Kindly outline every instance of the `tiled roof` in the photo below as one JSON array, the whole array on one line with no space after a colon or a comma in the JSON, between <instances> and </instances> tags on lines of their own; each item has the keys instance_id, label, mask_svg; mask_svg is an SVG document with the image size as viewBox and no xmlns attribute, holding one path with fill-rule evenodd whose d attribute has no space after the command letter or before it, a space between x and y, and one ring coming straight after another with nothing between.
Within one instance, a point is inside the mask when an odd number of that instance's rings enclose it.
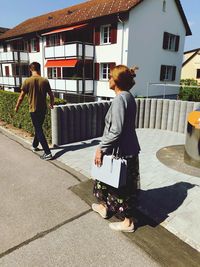
<instances>
[{"instance_id":1,"label":"tiled roof","mask_svg":"<svg viewBox=\"0 0 200 267\"><path fill-rule=\"evenodd\" d=\"M0 36L0 39L5 39L22 36L34 32L41 32L47 29L51 29L78 24L91 20L95 18L127 11L134 7L144 0L90 0L77 5L66 8L52 12L36 17L27 20L23 22L7 32ZM180 4L179 0L175 0L178 6ZM188 24L186 25L189 28ZM181 6L177 8L181 8Z\"/></svg>"},{"instance_id":2,"label":"tiled roof","mask_svg":"<svg viewBox=\"0 0 200 267\"><path fill-rule=\"evenodd\" d=\"M0 27L0 34L1 34L9 30L9 28Z\"/></svg>"}]
</instances>

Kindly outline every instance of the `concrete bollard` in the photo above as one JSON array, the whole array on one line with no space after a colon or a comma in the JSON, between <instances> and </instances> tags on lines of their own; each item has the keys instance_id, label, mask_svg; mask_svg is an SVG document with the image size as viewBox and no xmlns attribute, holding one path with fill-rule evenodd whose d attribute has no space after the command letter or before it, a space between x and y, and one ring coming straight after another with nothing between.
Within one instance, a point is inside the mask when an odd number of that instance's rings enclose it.
<instances>
[{"instance_id":1,"label":"concrete bollard","mask_svg":"<svg viewBox=\"0 0 200 267\"><path fill-rule=\"evenodd\" d=\"M162 130L166 130L167 128L168 115L169 111L169 100L165 99L166 100L163 100L162 112L161 127Z\"/></svg>"},{"instance_id":2,"label":"concrete bollard","mask_svg":"<svg viewBox=\"0 0 200 267\"><path fill-rule=\"evenodd\" d=\"M67 106L68 110L67 111L69 116L68 117L68 143L70 143L74 142L75 138L74 137L74 125L75 121L74 123L75 113L75 109L74 105L71 105L71 104Z\"/></svg>"},{"instance_id":3,"label":"concrete bollard","mask_svg":"<svg viewBox=\"0 0 200 267\"><path fill-rule=\"evenodd\" d=\"M136 111L135 124L135 128L138 128L139 122L139 117L140 103L139 99L135 99L136 105Z\"/></svg>"},{"instance_id":4,"label":"concrete bollard","mask_svg":"<svg viewBox=\"0 0 200 267\"><path fill-rule=\"evenodd\" d=\"M178 132L178 128L180 116L180 112L181 102L182 101L178 100L175 102L174 112L174 116L173 120L172 131L177 132Z\"/></svg>"},{"instance_id":5,"label":"concrete bollard","mask_svg":"<svg viewBox=\"0 0 200 267\"><path fill-rule=\"evenodd\" d=\"M147 99L145 100L145 104L144 119L144 128L149 128L149 123L150 113L151 103L151 99Z\"/></svg>"},{"instance_id":6,"label":"concrete bollard","mask_svg":"<svg viewBox=\"0 0 200 267\"><path fill-rule=\"evenodd\" d=\"M68 142L68 130L69 132L68 125L68 116L67 109L66 105L62 105L64 106L61 106L61 122L62 126L61 139L61 143L63 144L67 144Z\"/></svg>"},{"instance_id":7,"label":"concrete bollard","mask_svg":"<svg viewBox=\"0 0 200 267\"><path fill-rule=\"evenodd\" d=\"M153 129L155 128L156 116L157 103L157 99L152 99L151 102L150 111L149 124L149 128Z\"/></svg>"},{"instance_id":8,"label":"concrete bollard","mask_svg":"<svg viewBox=\"0 0 200 267\"><path fill-rule=\"evenodd\" d=\"M98 110L97 112L98 107L96 103L95 103L93 104L92 105L92 126L91 124L92 128L91 126L92 134L92 138L96 137L97 135L97 128L98 114L97 115Z\"/></svg>"},{"instance_id":9,"label":"concrete bollard","mask_svg":"<svg viewBox=\"0 0 200 267\"><path fill-rule=\"evenodd\" d=\"M139 111L139 115L138 115L139 117L138 128L143 128L144 126L144 121L145 107L145 99L140 99L139 102L140 102Z\"/></svg>"},{"instance_id":10,"label":"concrete bollard","mask_svg":"<svg viewBox=\"0 0 200 267\"><path fill-rule=\"evenodd\" d=\"M161 129L161 124L163 113L162 115L163 107L163 102L165 102L161 99L158 99L157 102L156 115L155 124L155 128L157 129Z\"/></svg>"},{"instance_id":11,"label":"concrete bollard","mask_svg":"<svg viewBox=\"0 0 200 267\"><path fill-rule=\"evenodd\" d=\"M187 102L185 101L181 101L180 112L179 117L178 132L183 133L184 133L186 121L186 116L187 106Z\"/></svg>"},{"instance_id":12,"label":"concrete bollard","mask_svg":"<svg viewBox=\"0 0 200 267\"><path fill-rule=\"evenodd\" d=\"M169 103L168 117L167 122L167 130L171 131L173 126L174 112L175 104L175 100L171 100Z\"/></svg>"},{"instance_id":13,"label":"concrete bollard","mask_svg":"<svg viewBox=\"0 0 200 267\"><path fill-rule=\"evenodd\" d=\"M60 107L53 107L55 108L51 110L51 123L52 139L52 144L53 146L57 146L61 144L61 130L62 132L60 117Z\"/></svg>"}]
</instances>

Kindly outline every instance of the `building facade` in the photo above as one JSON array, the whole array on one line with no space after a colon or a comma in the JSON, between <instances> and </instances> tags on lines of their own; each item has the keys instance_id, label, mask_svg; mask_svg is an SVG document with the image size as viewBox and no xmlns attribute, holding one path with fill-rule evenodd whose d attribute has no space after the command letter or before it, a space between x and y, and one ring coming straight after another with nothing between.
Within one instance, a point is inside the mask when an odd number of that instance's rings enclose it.
<instances>
[{"instance_id":1,"label":"building facade","mask_svg":"<svg viewBox=\"0 0 200 267\"><path fill-rule=\"evenodd\" d=\"M182 64L183 51L185 36L191 34L188 24L179 0L163 0L159 1L151 0L131 0L127 2L120 0L93 0L87 2L30 19L22 23L0 36L0 86L7 90L18 91L23 81L29 76L28 65L33 61L38 61L41 65L41 74L49 79L53 91L58 92L61 96L66 93L73 94L93 95L98 99L108 99L114 97L114 92L108 89L108 82L110 70L114 65L123 64L130 66L135 65L139 67L133 94L137 96L155 96L162 95L162 88L159 84L167 83L174 84L179 83ZM176 94L178 89L173 88L168 94ZM157 84L150 89L149 84Z\"/></svg>"},{"instance_id":2,"label":"building facade","mask_svg":"<svg viewBox=\"0 0 200 267\"><path fill-rule=\"evenodd\" d=\"M195 79L200 85L200 48L192 50L184 52L184 60L182 68L181 79Z\"/></svg>"}]
</instances>

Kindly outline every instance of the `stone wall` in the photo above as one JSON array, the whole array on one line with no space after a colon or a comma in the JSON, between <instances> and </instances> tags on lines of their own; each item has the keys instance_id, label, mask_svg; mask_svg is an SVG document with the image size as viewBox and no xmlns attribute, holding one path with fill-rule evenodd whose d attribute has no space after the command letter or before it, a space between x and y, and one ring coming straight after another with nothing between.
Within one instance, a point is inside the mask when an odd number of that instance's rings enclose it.
<instances>
[{"instance_id":1,"label":"stone wall","mask_svg":"<svg viewBox=\"0 0 200 267\"><path fill-rule=\"evenodd\" d=\"M104 126L104 117L111 103L110 101L103 101L99 102L96 102L80 104L69 104L55 107L51 113L52 135L52 145L59 145L91 139L102 135ZM178 132L183 133L186 131L187 121L187 114L200 107L200 102L190 102L178 100L158 99L136 99L137 108L136 123L136 128L153 128Z\"/></svg>"}]
</instances>

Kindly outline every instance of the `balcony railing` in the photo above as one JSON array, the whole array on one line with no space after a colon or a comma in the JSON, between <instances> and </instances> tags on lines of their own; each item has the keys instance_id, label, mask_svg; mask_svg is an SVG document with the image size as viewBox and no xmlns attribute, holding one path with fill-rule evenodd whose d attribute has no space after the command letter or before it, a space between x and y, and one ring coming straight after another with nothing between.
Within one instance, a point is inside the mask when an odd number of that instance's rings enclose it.
<instances>
[{"instance_id":1,"label":"balcony railing","mask_svg":"<svg viewBox=\"0 0 200 267\"><path fill-rule=\"evenodd\" d=\"M9 63L18 62L23 62L28 63L29 61L29 56L28 52L14 51L10 51L8 52L1 52L0 55L0 62L3 63L7 63L11 62Z\"/></svg>"},{"instance_id":2,"label":"balcony railing","mask_svg":"<svg viewBox=\"0 0 200 267\"><path fill-rule=\"evenodd\" d=\"M50 87L51 85L52 90L62 92L62 91L65 92L80 93L93 93L93 80L71 80L53 79L49 79Z\"/></svg>"},{"instance_id":3,"label":"balcony railing","mask_svg":"<svg viewBox=\"0 0 200 267\"><path fill-rule=\"evenodd\" d=\"M94 46L90 44L88 44L77 42L72 42L74 43L70 43L62 45L57 46L45 47L45 57L46 59L51 58L66 58L70 57L81 58L86 57L84 58L93 59L94 57Z\"/></svg>"},{"instance_id":4,"label":"balcony railing","mask_svg":"<svg viewBox=\"0 0 200 267\"><path fill-rule=\"evenodd\" d=\"M26 78L29 78L27 77L23 77L21 78L17 76L12 76L6 77L6 76L4 77L0 77L0 85L4 86L13 87L20 87L23 82Z\"/></svg>"}]
</instances>

